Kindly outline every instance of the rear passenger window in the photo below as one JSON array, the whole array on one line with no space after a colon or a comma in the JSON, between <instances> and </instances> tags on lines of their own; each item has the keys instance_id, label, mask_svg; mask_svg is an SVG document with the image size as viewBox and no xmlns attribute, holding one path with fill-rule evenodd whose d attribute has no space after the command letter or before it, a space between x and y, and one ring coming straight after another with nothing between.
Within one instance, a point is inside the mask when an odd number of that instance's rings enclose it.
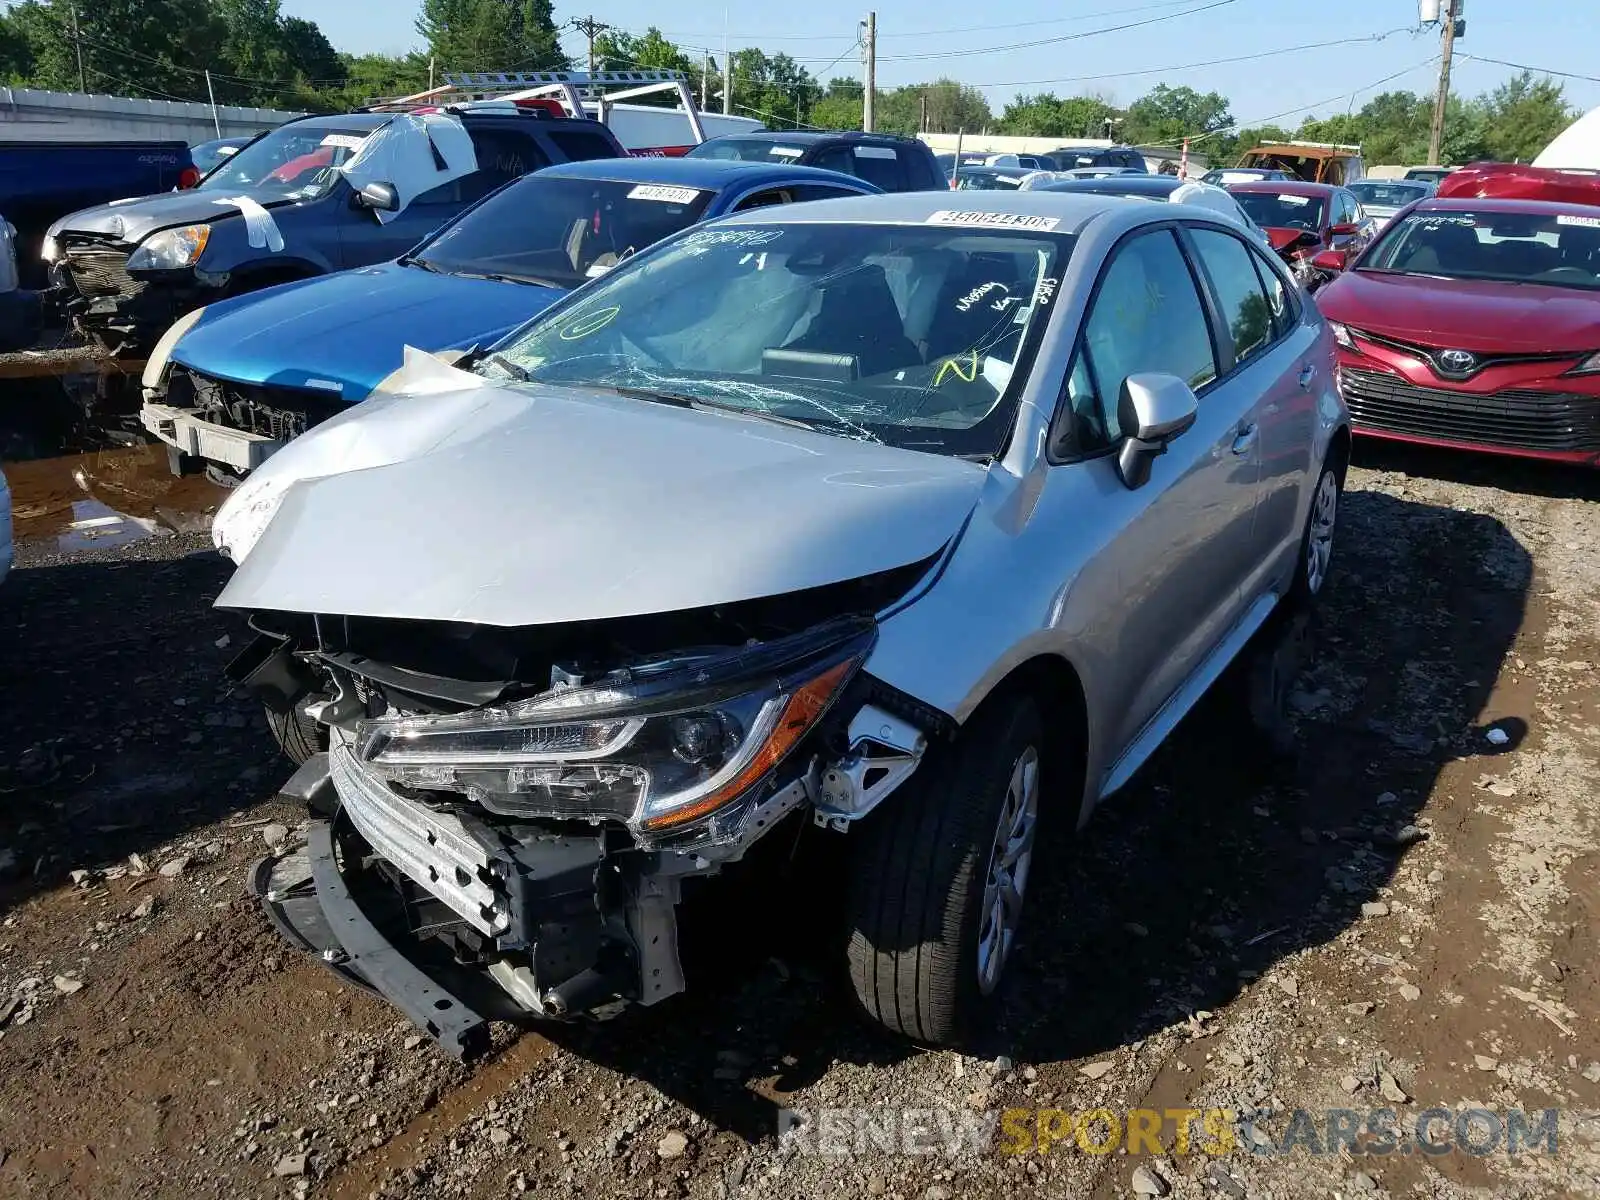
<instances>
[{"instance_id":1,"label":"rear passenger window","mask_svg":"<svg viewBox=\"0 0 1600 1200\"><path fill-rule=\"evenodd\" d=\"M895 192L908 190L907 180L897 152L893 147L864 145L853 148L854 174L886 191Z\"/></svg>"},{"instance_id":2,"label":"rear passenger window","mask_svg":"<svg viewBox=\"0 0 1600 1200\"><path fill-rule=\"evenodd\" d=\"M606 138L598 134L579 130L562 130L548 132L549 138L569 161L579 161L618 158L615 146Z\"/></svg>"},{"instance_id":3,"label":"rear passenger window","mask_svg":"<svg viewBox=\"0 0 1600 1200\"><path fill-rule=\"evenodd\" d=\"M860 196L862 192L845 187L826 184L791 185L785 189L795 202L799 202L828 199L850 196Z\"/></svg>"},{"instance_id":4,"label":"rear passenger window","mask_svg":"<svg viewBox=\"0 0 1600 1200\"><path fill-rule=\"evenodd\" d=\"M533 138L509 130L476 128L468 130L476 156L479 170L460 180L461 187L453 198L466 203L475 202L505 183L548 165L547 157Z\"/></svg>"},{"instance_id":5,"label":"rear passenger window","mask_svg":"<svg viewBox=\"0 0 1600 1200\"><path fill-rule=\"evenodd\" d=\"M913 148L906 148L899 151L901 167L911 188L918 190L936 190L946 186L945 181L938 171L935 163L931 163L926 152Z\"/></svg>"},{"instance_id":6,"label":"rear passenger window","mask_svg":"<svg viewBox=\"0 0 1600 1200\"><path fill-rule=\"evenodd\" d=\"M1076 367L1069 381L1069 396L1079 413L1092 399L1099 421L1079 421L1086 447L1092 449L1097 430L1111 442L1121 434L1118 412L1122 382L1130 375L1151 372L1175 375L1198 391L1217 377L1209 325L1189 265L1172 231L1162 230L1139 236L1119 247L1102 277L1085 324L1080 356L1087 355L1086 368Z\"/></svg>"},{"instance_id":7,"label":"rear passenger window","mask_svg":"<svg viewBox=\"0 0 1600 1200\"><path fill-rule=\"evenodd\" d=\"M1248 247L1273 316L1278 337L1286 335L1299 318L1299 313L1290 290L1286 287L1277 270L1264 253L1254 247Z\"/></svg>"},{"instance_id":8,"label":"rear passenger window","mask_svg":"<svg viewBox=\"0 0 1600 1200\"><path fill-rule=\"evenodd\" d=\"M1214 287L1223 318L1232 340L1236 364L1243 364L1262 353L1273 340L1275 333L1274 315L1251 258L1251 253L1242 241L1226 233L1203 228L1191 228L1191 233L1201 262Z\"/></svg>"}]
</instances>

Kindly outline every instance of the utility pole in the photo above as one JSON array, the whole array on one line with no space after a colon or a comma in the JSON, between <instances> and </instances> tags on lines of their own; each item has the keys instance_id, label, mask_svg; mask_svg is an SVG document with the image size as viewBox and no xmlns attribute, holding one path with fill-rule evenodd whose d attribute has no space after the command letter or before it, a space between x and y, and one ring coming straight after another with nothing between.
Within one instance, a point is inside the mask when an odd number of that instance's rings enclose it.
<instances>
[{"instance_id":1,"label":"utility pole","mask_svg":"<svg viewBox=\"0 0 1600 1200\"><path fill-rule=\"evenodd\" d=\"M584 18L576 18L571 23L572 27L585 35L588 40L588 69L591 76L597 71L596 63L595 40L598 35L611 29L609 25L599 21L591 15Z\"/></svg>"},{"instance_id":2,"label":"utility pole","mask_svg":"<svg viewBox=\"0 0 1600 1200\"><path fill-rule=\"evenodd\" d=\"M919 124L919 132L924 133L928 132L928 97L925 90L919 96L920 111Z\"/></svg>"},{"instance_id":3,"label":"utility pole","mask_svg":"<svg viewBox=\"0 0 1600 1200\"><path fill-rule=\"evenodd\" d=\"M216 135L220 139L222 135L210 70L204 71Z\"/></svg>"},{"instance_id":4,"label":"utility pole","mask_svg":"<svg viewBox=\"0 0 1600 1200\"><path fill-rule=\"evenodd\" d=\"M73 39L79 76L80 92L87 93L86 73L84 64L82 44L79 28L76 4L71 4L69 8L72 23Z\"/></svg>"},{"instance_id":5,"label":"utility pole","mask_svg":"<svg viewBox=\"0 0 1600 1200\"><path fill-rule=\"evenodd\" d=\"M875 126L876 24L876 12L870 12L862 25L862 43L864 70L863 131L873 133Z\"/></svg>"},{"instance_id":6,"label":"utility pole","mask_svg":"<svg viewBox=\"0 0 1600 1200\"><path fill-rule=\"evenodd\" d=\"M429 63L429 81L428 85L430 93L435 88L436 68L436 57L430 54Z\"/></svg>"},{"instance_id":7,"label":"utility pole","mask_svg":"<svg viewBox=\"0 0 1600 1200\"><path fill-rule=\"evenodd\" d=\"M725 115L731 115L733 111L733 59L725 40L724 51L723 111Z\"/></svg>"},{"instance_id":8,"label":"utility pole","mask_svg":"<svg viewBox=\"0 0 1600 1200\"><path fill-rule=\"evenodd\" d=\"M1429 165L1440 164L1445 119L1449 95L1450 79L1458 13L1461 7L1461 0L1442 0L1441 7L1442 43L1439 79L1430 133L1429 154Z\"/></svg>"},{"instance_id":9,"label":"utility pole","mask_svg":"<svg viewBox=\"0 0 1600 1200\"><path fill-rule=\"evenodd\" d=\"M712 59L708 49L704 54L704 62L702 74L701 100L700 107L702 111L707 111L709 107L709 95L710 77L712 70Z\"/></svg>"}]
</instances>

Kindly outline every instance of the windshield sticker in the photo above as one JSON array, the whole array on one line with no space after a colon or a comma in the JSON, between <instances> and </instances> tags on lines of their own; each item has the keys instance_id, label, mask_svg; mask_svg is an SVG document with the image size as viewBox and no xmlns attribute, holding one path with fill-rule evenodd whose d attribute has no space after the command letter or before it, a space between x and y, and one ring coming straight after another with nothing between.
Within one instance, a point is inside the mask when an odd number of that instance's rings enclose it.
<instances>
[{"instance_id":1,"label":"windshield sticker","mask_svg":"<svg viewBox=\"0 0 1600 1200\"><path fill-rule=\"evenodd\" d=\"M732 229L728 230L702 230L691 233L681 243L686 247L702 250L723 246L748 248L768 245L781 237L784 231L777 229Z\"/></svg>"},{"instance_id":2,"label":"windshield sticker","mask_svg":"<svg viewBox=\"0 0 1600 1200\"><path fill-rule=\"evenodd\" d=\"M925 223L931 225L966 227L1009 228L1043 232L1053 231L1059 224L1059 219L1024 214L989 212L971 212L952 210L939 210L932 214Z\"/></svg>"},{"instance_id":3,"label":"windshield sticker","mask_svg":"<svg viewBox=\"0 0 1600 1200\"><path fill-rule=\"evenodd\" d=\"M1436 214L1416 214L1411 219L1412 223L1428 227L1436 227L1448 225L1455 225L1470 228L1476 228L1477 224L1476 218L1472 216L1460 216Z\"/></svg>"},{"instance_id":4,"label":"windshield sticker","mask_svg":"<svg viewBox=\"0 0 1600 1200\"><path fill-rule=\"evenodd\" d=\"M859 159L883 159L892 160L896 158L896 151L891 147L884 147L868 145L855 147L854 155Z\"/></svg>"},{"instance_id":5,"label":"windshield sticker","mask_svg":"<svg viewBox=\"0 0 1600 1200\"><path fill-rule=\"evenodd\" d=\"M1600 228L1600 217L1583 216L1564 214L1557 214L1556 219L1557 225L1596 228Z\"/></svg>"},{"instance_id":6,"label":"windshield sticker","mask_svg":"<svg viewBox=\"0 0 1600 1200\"><path fill-rule=\"evenodd\" d=\"M697 189L662 185L641 184L633 188L628 194L628 199L657 201L666 203L685 204L692 203L697 197L699 193Z\"/></svg>"},{"instance_id":7,"label":"windshield sticker","mask_svg":"<svg viewBox=\"0 0 1600 1200\"><path fill-rule=\"evenodd\" d=\"M802 149L786 146L772 146L769 151L771 155L788 159L797 159L803 156L804 151Z\"/></svg>"},{"instance_id":8,"label":"windshield sticker","mask_svg":"<svg viewBox=\"0 0 1600 1200\"><path fill-rule=\"evenodd\" d=\"M977 378L979 367L978 355L975 349L969 352L971 361L964 367L960 358L949 358L941 364L934 379L934 387L943 386L948 375L953 373L959 381L972 384Z\"/></svg>"},{"instance_id":9,"label":"windshield sticker","mask_svg":"<svg viewBox=\"0 0 1600 1200\"><path fill-rule=\"evenodd\" d=\"M1311 197L1289 194L1279 194L1276 198L1280 203L1296 207L1305 206L1311 204Z\"/></svg>"},{"instance_id":10,"label":"windshield sticker","mask_svg":"<svg viewBox=\"0 0 1600 1200\"><path fill-rule=\"evenodd\" d=\"M599 331L611 323L620 311L620 306L610 306L578 317L560 331L559 337L565 341L581 340Z\"/></svg>"},{"instance_id":11,"label":"windshield sticker","mask_svg":"<svg viewBox=\"0 0 1600 1200\"><path fill-rule=\"evenodd\" d=\"M349 149L358 149L365 141L366 136L336 133L332 133L324 137L320 144L323 147L337 147Z\"/></svg>"}]
</instances>

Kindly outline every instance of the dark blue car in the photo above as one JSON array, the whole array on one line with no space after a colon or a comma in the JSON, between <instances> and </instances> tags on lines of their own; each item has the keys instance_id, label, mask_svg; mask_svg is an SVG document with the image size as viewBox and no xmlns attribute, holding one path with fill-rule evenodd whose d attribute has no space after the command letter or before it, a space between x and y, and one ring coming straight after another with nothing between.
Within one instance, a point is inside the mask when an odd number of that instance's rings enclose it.
<instances>
[{"instance_id":1,"label":"dark blue car","mask_svg":"<svg viewBox=\"0 0 1600 1200\"><path fill-rule=\"evenodd\" d=\"M225 478L249 472L286 441L364 397L401 365L404 346L435 352L491 345L575 287L619 261L694 223L760 206L879 192L860 178L810 167L695 158L617 158L555 165L507 185L468 209L398 260L275 287L189 313L162 338L145 367L143 425L171 448L174 470L207 468Z\"/></svg>"}]
</instances>

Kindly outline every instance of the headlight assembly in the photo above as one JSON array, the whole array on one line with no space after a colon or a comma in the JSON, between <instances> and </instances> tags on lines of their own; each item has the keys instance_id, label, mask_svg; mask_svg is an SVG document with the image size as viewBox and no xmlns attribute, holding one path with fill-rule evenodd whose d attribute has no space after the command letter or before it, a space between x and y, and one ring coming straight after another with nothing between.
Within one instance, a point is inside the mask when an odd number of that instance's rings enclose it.
<instances>
[{"instance_id":1,"label":"headlight assembly","mask_svg":"<svg viewBox=\"0 0 1600 1200\"><path fill-rule=\"evenodd\" d=\"M63 257L59 244L53 236L47 235L43 240L41 246L41 260L47 264L53 264Z\"/></svg>"},{"instance_id":2,"label":"headlight assembly","mask_svg":"<svg viewBox=\"0 0 1600 1200\"><path fill-rule=\"evenodd\" d=\"M753 791L811 732L852 677L871 645L871 627L853 623L820 639L814 634L724 655L693 659L660 672L624 672L618 681L556 690L523 702L455 715L371 719L357 726L355 750L371 769L394 785L463 793L490 811L511 817L619 820L644 833L667 832L716 813Z\"/></svg>"},{"instance_id":3,"label":"headlight assembly","mask_svg":"<svg viewBox=\"0 0 1600 1200\"><path fill-rule=\"evenodd\" d=\"M209 240L210 226L205 223L158 232L145 239L131 254L127 263L127 270L150 270L179 269L193 266L201 257Z\"/></svg>"},{"instance_id":4,"label":"headlight assembly","mask_svg":"<svg viewBox=\"0 0 1600 1200\"><path fill-rule=\"evenodd\" d=\"M1570 370L1568 374L1593 374L1600 373L1600 352L1596 352L1583 359L1578 365Z\"/></svg>"}]
</instances>

